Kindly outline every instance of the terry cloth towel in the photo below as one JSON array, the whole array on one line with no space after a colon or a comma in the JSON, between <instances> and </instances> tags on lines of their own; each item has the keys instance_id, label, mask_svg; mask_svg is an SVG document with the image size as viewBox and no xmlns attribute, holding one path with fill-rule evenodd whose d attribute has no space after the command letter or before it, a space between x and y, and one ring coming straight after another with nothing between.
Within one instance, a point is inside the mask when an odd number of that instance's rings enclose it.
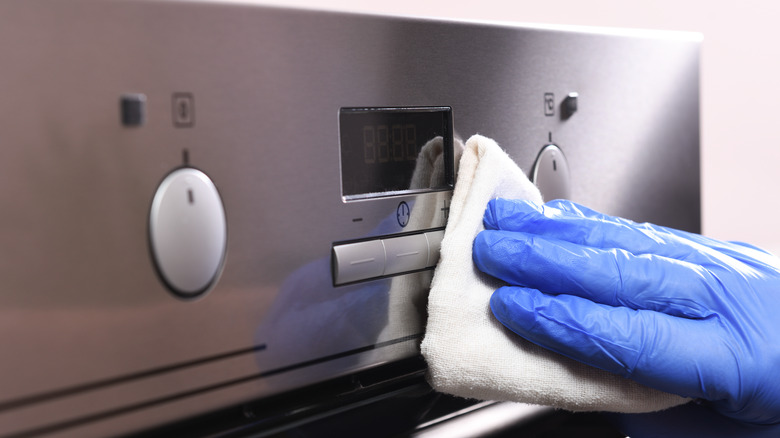
<instances>
[{"instance_id":1,"label":"terry cloth towel","mask_svg":"<svg viewBox=\"0 0 780 438\"><path fill-rule=\"evenodd\" d=\"M472 247L475 236L484 229L482 219L488 200L498 197L542 201L539 191L509 157L493 140L477 135L468 140L462 156L439 261L434 276L428 302L428 318L425 336L421 348L429 367L428 379L435 390L472 399L524 402L577 411L607 411L633 413L657 411L687 402L684 398L652 389L611 373L585 365L532 344L502 326L493 316L489 307L489 300L494 290L503 284L477 270L472 261Z\"/></svg>"}]
</instances>

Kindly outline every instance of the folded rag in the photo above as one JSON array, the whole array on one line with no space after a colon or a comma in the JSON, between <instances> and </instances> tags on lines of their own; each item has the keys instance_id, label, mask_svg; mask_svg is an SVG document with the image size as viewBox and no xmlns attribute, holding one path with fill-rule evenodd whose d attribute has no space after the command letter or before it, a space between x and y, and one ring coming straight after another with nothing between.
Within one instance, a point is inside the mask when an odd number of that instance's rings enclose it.
<instances>
[{"instance_id":1,"label":"folded rag","mask_svg":"<svg viewBox=\"0 0 780 438\"><path fill-rule=\"evenodd\" d=\"M687 402L684 398L652 389L616 375L577 362L532 344L506 329L492 316L488 300L501 283L477 270L472 261L473 238L483 229L482 220L488 200L499 197L542 201L540 193L513 161L493 140L477 135L467 141L461 160L438 265L435 272L428 301L428 320L421 351L429 366L428 381L438 391L468 398L531 403L578 411L607 411L633 413L657 411Z\"/></svg>"}]
</instances>

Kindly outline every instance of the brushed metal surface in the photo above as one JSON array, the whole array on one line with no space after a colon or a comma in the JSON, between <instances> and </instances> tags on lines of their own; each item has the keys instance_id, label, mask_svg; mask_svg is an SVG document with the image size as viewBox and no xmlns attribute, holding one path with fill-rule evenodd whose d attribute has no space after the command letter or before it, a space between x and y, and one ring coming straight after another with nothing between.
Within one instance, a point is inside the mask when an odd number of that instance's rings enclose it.
<instances>
[{"instance_id":1,"label":"brushed metal surface","mask_svg":"<svg viewBox=\"0 0 780 438\"><path fill-rule=\"evenodd\" d=\"M0 434L33 431L85 435L137 430L253 398L269 395L415 354L424 322L425 297L432 271L333 288L329 257L333 242L402 232L394 216L401 200L412 206L412 221L403 232L444 226L450 192L444 192L344 203L340 194L338 116L340 107L451 106L458 138L478 133L495 138L527 172L543 145L553 141L564 151L571 169L572 199L604 212L694 231L699 231L699 38L695 35L567 31L514 26L298 11L241 5L177 2L32 1L0 3L0 203L0 344L3 354L0 388ZM205 172L217 186L224 204L228 231L227 251L219 283L203 298L189 301L172 296L157 275L149 252L148 233L149 208L158 185L170 171L187 163ZM130 92L146 95L145 124L122 126L119 99ZM569 92L579 92L577 113L563 119L558 106ZM191 96L195 116L184 125L175 110L181 96ZM545 116L545 93L554 93L554 116Z\"/></svg>"}]
</instances>

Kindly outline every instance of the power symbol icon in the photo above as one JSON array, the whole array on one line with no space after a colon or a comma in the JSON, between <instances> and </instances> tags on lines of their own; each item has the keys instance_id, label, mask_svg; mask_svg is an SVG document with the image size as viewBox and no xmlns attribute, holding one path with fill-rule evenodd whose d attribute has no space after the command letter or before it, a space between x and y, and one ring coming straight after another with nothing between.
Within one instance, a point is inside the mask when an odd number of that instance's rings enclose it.
<instances>
[{"instance_id":1,"label":"power symbol icon","mask_svg":"<svg viewBox=\"0 0 780 438\"><path fill-rule=\"evenodd\" d=\"M397 208L397 219L398 223L401 227L405 227L408 224L410 216L410 208L406 202L402 201L399 204Z\"/></svg>"}]
</instances>

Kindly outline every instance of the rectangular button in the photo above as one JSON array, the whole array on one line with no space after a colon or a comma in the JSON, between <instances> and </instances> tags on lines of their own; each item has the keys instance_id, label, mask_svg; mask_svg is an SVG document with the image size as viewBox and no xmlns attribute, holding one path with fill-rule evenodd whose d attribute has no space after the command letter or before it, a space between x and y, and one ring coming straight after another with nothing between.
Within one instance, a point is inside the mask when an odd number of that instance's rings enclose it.
<instances>
[{"instance_id":1,"label":"rectangular button","mask_svg":"<svg viewBox=\"0 0 780 438\"><path fill-rule=\"evenodd\" d=\"M428 258L428 243L425 235L421 234L385 239L383 241L385 246L386 256L385 275L390 275L404 272L417 270L425 268Z\"/></svg>"},{"instance_id":2,"label":"rectangular button","mask_svg":"<svg viewBox=\"0 0 780 438\"><path fill-rule=\"evenodd\" d=\"M121 121L124 126L139 126L145 124L145 117L146 95L138 93L134 93L132 94L125 94L120 97L120 111Z\"/></svg>"},{"instance_id":3,"label":"rectangular button","mask_svg":"<svg viewBox=\"0 0 780 438\"><path fill-rule=\"evenodd\" d=\"M443 239L445 231L441 230L437 231L425 233L428 243L429 250L429 254L427 263L426 267L431 267L436 265L439 259L440 255L441 243Z\"/></svg>"},{"instance_id":4,"label":"rectangular button","mask_svg":"<svg viewBox=\"0 0 780 438\"><path fill-rule=\"evenodd\" d=\"M383 242L379 239L370 241L334 246L333 251L334 260L333 265L334 283L337 285L382 276L385 268L385 252Z\"/></svg>"}]
</instances>

